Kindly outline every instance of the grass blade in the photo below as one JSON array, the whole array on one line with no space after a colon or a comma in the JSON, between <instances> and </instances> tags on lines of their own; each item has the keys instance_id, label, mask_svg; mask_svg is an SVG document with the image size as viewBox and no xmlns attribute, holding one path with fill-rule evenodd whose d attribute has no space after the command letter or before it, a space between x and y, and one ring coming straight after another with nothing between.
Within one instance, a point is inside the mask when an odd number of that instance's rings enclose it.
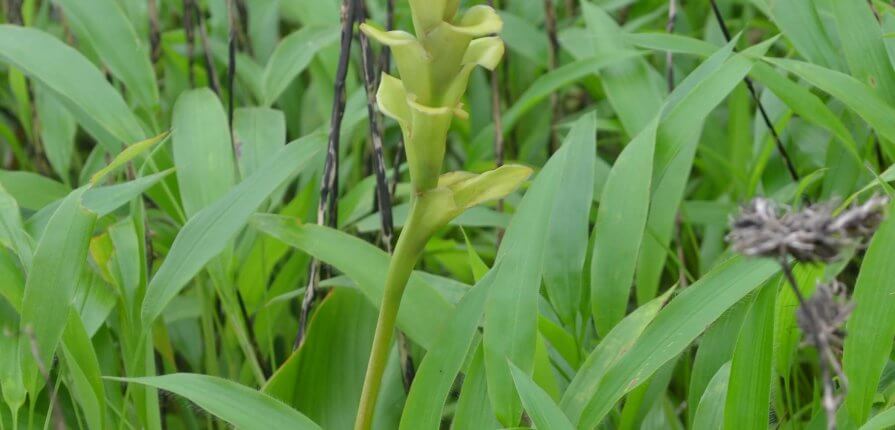
<instances>
[{"instance_id":1,"label":"grass blade","mask_svg":"<svg viewBox=\"0 0 895 430\"><path fill-rule=\"evenodd\" d=\"M144 385L171 392L181 396L195 403L210 413L240 429L254 430L283 429L287 428L301 430L319 430L319 426L305 416L270 396L234 382L216 377L204 375L179 373L152 377L126 378L106 378L111 380Z\"/></svg>"},{"instance_id":2,"label":"grass blade","mask_svg":"<svg viewBox=\"0 0 895 430\"><path fill-rule=\"evenodd\" d=\"M292 143L281 149L276 156L257 172L239 184L222 198L195 214L179 232L165 260L149 284L142 307L142 318L144 327L149 327L161 313L166 306L201 268L219 254L247 223L251 216L269 195L305 166L322 149L323 143L320 135L313 135Z\"/></svg>"}]
</instances>

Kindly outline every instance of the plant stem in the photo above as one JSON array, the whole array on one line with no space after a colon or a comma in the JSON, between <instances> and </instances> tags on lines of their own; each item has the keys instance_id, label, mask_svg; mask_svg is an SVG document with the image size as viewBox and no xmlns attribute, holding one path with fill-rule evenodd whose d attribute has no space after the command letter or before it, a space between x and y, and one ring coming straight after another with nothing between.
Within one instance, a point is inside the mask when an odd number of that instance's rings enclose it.
<instances>
[{"instance_id":1,"label":"plant stem","mask_svg":"<svg viewBox=\"0 0 895 430\"><path fill-rule=\"evenodd\" d=\"M334 88L334 95L330 121L330 131L317 210L317 224L337 227L338 211L337 197L338 193L338 160L339 154L341 125L344 114L346 98L345 91L350 55L356 9L356 0L343 0L340 11L341 27L340 51ZM297 350L303 340L311 307L316 296L316 289L320 280L321 270L319 259L312 259L309 270L308 283L299 313L299 326L292 350Z\"/></svg>"},{"instance_id":2,"label":"plant stem","mask_svg":"<svg viewBox=\"0 0 895 430\"><path fill-rule=\"evenodd\" d=\"M552 71L558 67L559 45L555 9L552 0L544 0L544 4L546 27L549 42L548 47L548 70ZM555 128L560 112L559 99L556 92L551 92L550 97L551 115L549 128L550 130L548 148L548 155L552 155L558 148L558 141Z\"/></svg>"},{"instance_id":3,"label":"plant stem","mask_svg":"<svg viewBox=\"0 0 895 430\"><path fill-rule=\"evenodd\" d=\"M412 201L408 220L399 238L387 272L386 282L365 379L355 424L355 430L368 430L371 426L377 398L380 390L382 377L387 362L399 307L407 283L429 236L422 226L426 202L415 197Z\"/></svg>"},{"instance_id":4,"label":"plant stem","mask_svg":"<svg viewBox=\"0 0 895 430\"><path fill-rule=\"evenodd\" d=\"M376 74L372 51L366 34L359 32L363 73L363 78L368 100L367 106L376 182L376 202L380 212L382 240L388 252L392 252L394 232L391 203L391 197L386 177L382 134L376 100L376 89L378 82ZM365 19L366 13L365 7L361 7L361 12L357 14L357 21L361 22Z\"/></svg>"},{"instance_id":5,"label":"plant stem","mask_svg":"<svg viewBox=\"0 0 895 430\"><path fill-rule=\"evenodd\" d=\"M794 182L799 182L800 178L790 156L784 146L780 137L775 128L756 91L752 81L749 77L745 77L744 82L758 108L760 114L763 120L774 140L778 151L783 159L788 172ZM731 41L731 35L718 6L715 0L710 0L710 2L714 16L727 42Z\"/></svg>"},{"instance_id":6,"label":"plant stem","mask_svg":"<svg viewBox=\"0 0 895 430\"><path fill-rule=\"evenodd\" d=\"M839 375L841 384L845 385L845 377L832 354L826 334L824 325L814 308L806 303L806 299L799 289L795 278L789 265L786 261L785 257L781 256L779 261L784 275L799 302L800 309L804 310L810 327L807 331L817 349L819 366L823 385L823 396L821 403L826 413L828 430L836 430L836 410L838 406L834 393L833 381L830 372L830 366Z\"/></svg>"}]
</instances>

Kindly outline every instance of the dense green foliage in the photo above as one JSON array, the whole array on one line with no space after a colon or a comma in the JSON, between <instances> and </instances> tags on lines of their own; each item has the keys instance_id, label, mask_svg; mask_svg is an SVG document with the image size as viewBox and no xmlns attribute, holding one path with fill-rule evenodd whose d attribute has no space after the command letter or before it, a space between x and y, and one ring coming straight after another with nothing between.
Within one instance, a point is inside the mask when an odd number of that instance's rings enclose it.
<instances>
[{"instance_id":1,"label":"dense green foliage","mask_svg":"<svg viewBox=\"0 0 895 430\"><path fill-rule=\"evenodd\" d=\"M796 209L814 202L834 202L838 211L894 189L895 137L895 6L876 0L495 0L493 11L481 0L54 0L0 0L0 430L52 428L119 429L473 429L515 428L564 429L882 429L895 427L895 217L884 220L870 241L824 263L738 256L725 238L740 205L760 195ZM796 289L809 298L837 279L854 307L826 355L805 324Z\"/></svg>"}]
</instances>

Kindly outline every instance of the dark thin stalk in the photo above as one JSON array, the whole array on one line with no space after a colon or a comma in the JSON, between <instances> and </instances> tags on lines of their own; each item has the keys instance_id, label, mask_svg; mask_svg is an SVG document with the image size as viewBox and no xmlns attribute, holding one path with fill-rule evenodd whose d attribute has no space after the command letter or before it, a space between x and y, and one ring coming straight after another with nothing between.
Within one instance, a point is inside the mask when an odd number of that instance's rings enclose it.
<instances>
[{"instance_id":1,"label":"dark thin stalk","mask_svg":"<svg viewBox=\"0 0 895 430\"><path fill-rule=\"evenodd\" d=\"M8 0L4 2L5 8L5 15L8 23L18 25L22 25L23 21L21 13L21 0Z\"/></svg>"},{"instance_id":2,"label":"dark thin stalk","mask_svg":"<svg viewBox=\"0 0 895 430\"><path fill-rule=\"evenodd\" d=\"M673 58L673 51L666 51L666 76L667 86L669 93L674 89L675 85L674 81ZM677 0L669 0L669 5L668 18L666 26L666 32L669 34L673 34L676 26L677 12Z\"/></svg>"},{"instance_id":3,"label":"dark thin stalk","mask_svg":"<svg viewBox=\"0 0 895 430\"><path fill-rule=\"evenodd\" d=\"M386 0L386 30L390 31L394 28L395 18L395 0ZM379 62L380 64L380 70L387 73L390 69L391 57L391 53L389 47L383 46L381 50Z\"/></svg>"},{"instance_id":4,"label":"dark thin stalk","mask_svg":"<svg viewBox=\"0 0 895 430\"><path fill-rule=\"evenodd\" d=\"M573 0L565 0L565 7L566 17L573 17L575 13L575 3L577 3Z\"/></svg>"},{"instance_id":5,"label":"dark thin stalk","mask_svg":"<svg viewBox=\"0 0 895 430\"><path fill-rule=\"evenodd\" d=\"M206 73L208 76L208 82L212 90L220 97L221 95L221 86L215 65L212 51L206 29L205 20L201 10L200 11L199 6L195 1L191 0L191 2L198 24L200 40L203 46Z\"/></svg>"},{"instance_id":6,"label":"dark thin stalk","mask_svg":"<svg viewBox=\"0 0 895 430\"><path fill-rule=\"evenodd\" d=\"M362 32L358 32L362 56L364 82L368 100L367 104L376 181L376 199L380 214L382 241L389 255L393 253L394 231L392 208L391 204L392 200L388 181L385 174L385 166L382 139L382 131L379 114L376 109L376 94L377 80L372 51L367 36ZM398 336L398 345L399 357L402 370L402 379L406 393L408 392L415 376L414 364L409 352L409 341L403 333L399 331ZM358 22L362 22L366 16L365 2L361 1L362 7L358 16Z\"/></svg>"},{"instance_id":7,"label":"dark thin stalk","mask_svg":"<svg viewBox=\"0 0 895 430\"><path fill-rule=\"evenodd\" d=\"M825 325L812 306L808 305L804 296L799 288L790 266L787 261L785 255L780 255L778 262L786 279L799 303L799 309L803 310L806 317L806 321L810 327L806 330L817 350L823 388L822 406L825 411L827 419L827 430L836 430L836 411L838 407L839 401L834 394L834 385L830 371L832 369L838 376L843 391L847 389L847 380L831 349Z\"/></svg>"},{"instance_id":8,"label":"dark thin stalk","mask_svg":"<svg viewBox=\"0 0 895 430\"><path fill-rule=\"evenodd\" d=\"M248 9L245 0L235 0L235 13L236 19L234 23L237 31L236 32L237 39L242 45L245 52L250 56L254 56L254 49L252 45L252 42L248 28Z\"/></svg>"},{"instance_id":9,"label":"dark thin stalk","mask_svg":"<svg viewBox=\"0 0 895 430\"><path fill-rule=\"evenodd\" d=\"M785 148L756 91L751 78L745 77L744 81L752 97L756 104L764 122L769 130L775 142L778 151L783 159L789 174L794 182L799 182L799 176L791 158ZM713 13L726 41L730 42L731 38L729 30L717 4L716 0L710 0Z\"/></svg>"},{"instance_id":10,"label":"dark thin stalk","mask_svg":"<svg viewBox=\"0 0 895 430\"><path fill-rule=\"evenodd\" d=\"M345 102L345 82L349 64L351 45L353 37L353 25L356 20L356 0L343 0L340 8L341 24L341 44L335 83L330 132L323 175L320 188L320 197L317 210L317 224L335 227L337 218L338 170L338 159L341 123L344 114ZM299 314L299 326L293 347L297 349L303 339L309 313L316 294L316 290L320 277L320 261L313 259L310 266L308 284Z\"/></svg>"},{"instance_id":11,"label":"dark thin stalk","mask_svg":"<svg viewBox=\"0 0 895 430\"><path fill-rule=\"evenodd\" d=\"M400 178L400 168L404 151L403 144L403 136L399 134L393 164L393 170L390 188L390 195L391 201L394 201L397 188ZM386 30L390 31L394 29L395 21L395 0L386 0ZM387 46L383 46L381 53L381 70L387 73L391 68L391 55L390 50Z\"/></svg>"},{"instance_id":12,"label":"dark thin stalk","mask_svg":"<svg viewBox=\"0 0 895 430\"><path fill-rule=\"evenodd\" d=\"M367 108L370 127L371 147L372 145L374 171L376 179L376 196L378 208L380 213L382 240L388 252L392 253L394 230L389 186L386 178L380 118L376 108L377 104L376 100L377 80L372 50L367 37L362 31L358 33L361 51L364 84L367 96ZM362 22L366 16L365 6L358 15L358 21Z\"/></svg>"},{"instance_id":13,"label":"dark thin stalk","mask_svg":"<svg viewBox=\"0 0 895 430\"><path fill-rule=\"evenodd\" d=\"M496 166L499 167L503 165L505 160L505 140L503 132L500 79L500 74L495 70L491 70L490 75L492 123L494 124L494 149ZM499 246L504 233L504 229L498 227L497 234L497 245ZM498 212L504 212L504 200L500 199L497 203L496 208ZM488 0L488 6L495 7L494 0Z\"/></svg>"},{"instance_id":14,"label":"dark thin stalk","mask_svg":"<svg viewBox=\"0 0 895 430\"><path fill-rule=\"evenodd\" d=\"M33 329L29 326L24 328L24 332L28 339L30 347L30 351L35 362L39 372L48 388L52 386L51 379L50 370L41 358L41 352L36 340ZM61 409L57 404L57 390L53 390L50 395L50 407L55 429L60 430L66 429L65 420Z\"/></svg>"},{"instance_id":15,"label":"dark thin stalk","mask_svg":"<svg viewBox=\"0 0 895 430\"><path fill-rule=\"evenodd\" d=\"M548 70L551 71L557 68L559 52L559 45L557 33L556 12L554 7L553 0L544 0L545 20L549 44L548 45ZM555 129L555 125L559 118L559 100L557 92L551 92L550 97L551 115L549 128L550 132L550 139L548 149L548 155L554 153L558 148L558 141Z\"/></svg>"},{"instance_id":16,"label":"dark thin stalk","mask_svg":"<svg viewBox=\"0 0 895 430\"><path fill-rule=\"evenodd\" d=\"M155 0L147 0L147 13L149 21L149 29L150 53L152 62L156 63L161 56L160 34L160 30L157 1Z\"/></svg>"},{"instance_id":17,"label":"dark thin stalk","mask_svg":"<svg viewBox=\"0 0 895 430\"><path fill-rule=\"evenodd\" d=\"M236 0L228 0L227 4L228 12L229 29L228 44L228 58L227 81L228 103L227 116L228 114L228 123L234 154L239 158L239 153L237 143L233 131L234 99L235 101L234 87L236 71L236 30L237 20L234 2Z\"/></svg>"},{"instance_id":18,"label":"dark thin stalk","mask_svg":"<svg viewBox=\"0 0 895 430\"><path fill-rule=\"evenodd\" d=\"M685 288L688 284L686 262L686 256L681 234L682 222L679 210L675 218L674 232L677 245L677 255L679 263L679 273L678 282L679 288ZM674 72L673 63L674 57L672 51L666 51L666 82L669 95L675 88ZM676 26L677 12L677 0L669 0L669 6L668 19L666 25L666 33L673 34Z\"/></svg>"},{"instance_id":19,"label":"dark thin stalk","mask_svg":"<svg viewBox=\"0 0 895 430\"><path fill-rule=\"evenodd\" d=\"M188 68L188 76L189 84L191 88L195 87L195 78L193 70L194 40L193 8L192 4L192 0L183 0L183 13L182 22L186 37L186 53Z\"/></svg>"}]
</instances>

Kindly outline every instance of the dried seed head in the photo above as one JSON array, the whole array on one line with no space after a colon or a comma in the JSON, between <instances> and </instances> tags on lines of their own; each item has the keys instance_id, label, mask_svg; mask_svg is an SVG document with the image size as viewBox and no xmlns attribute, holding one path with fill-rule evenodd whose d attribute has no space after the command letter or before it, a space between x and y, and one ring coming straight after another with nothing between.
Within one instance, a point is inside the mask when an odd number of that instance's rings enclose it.
<instances>
[{"instance_id":1,"label":"dried seed head","mask_svg":"<svg viewBox=\"0 0 895 430\"><path fill-rule=\"evenodd\" d=\"M821 339L825 339L831 346L841 345L844 334L840 329L850 315L854 305L848 300L845 285L835 280L830 283L819 284L811 297L805 301L804 305L797 310L797 324L803 332L812 336L819 334ZM812 312L817 319L817 327L811 320L809 312Z\"/></svg>"},{"instance_id":2,"label":"dried seed head","mask_svg":"<svg viewBox=\"0 0 895 430\"><path fill-rule=\"evenodd\" d=\"M884 217L884 210L889 201L887 197L875 196L862 205L853 207L844 211L838 216L833 215L834 205L829 203L809 206L799 211L794 211L789 208L777 206L773 201L762 198L756 198L743 208L739 217L733 219L731 225L732 229L727 238L734 250L744 255L778 258L787 255L804 262L829 262L835 260L844 248L859 243L872 235Z\"/></svg>"}]
</instances>

